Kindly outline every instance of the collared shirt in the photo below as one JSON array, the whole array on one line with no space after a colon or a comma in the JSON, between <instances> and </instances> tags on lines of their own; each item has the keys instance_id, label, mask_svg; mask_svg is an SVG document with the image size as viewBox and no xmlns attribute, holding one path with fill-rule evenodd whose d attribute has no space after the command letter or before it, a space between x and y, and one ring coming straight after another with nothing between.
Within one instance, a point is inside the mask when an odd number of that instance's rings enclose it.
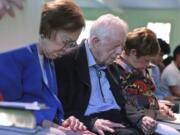
<instances>
[{"instance_id":1,"label":"collared shirt","mask_svg":"<svg viewBox=\"0 0 180 135\"><path fill-rule=\"evenodd\" d=\"M160 70L158 66L154 64L152 64L152 67L148 69L149 72L152 78L153 83L154 81L155 87L156 88L154 93L155 93L156 98L161 99L163 99L164 95L163 91L160 89L160 82L161 78L160 80L161 75Z\"/></svg>"},{"instance_id":2,"label":"collared shirt","mask_svg":"<svg viewBox=\"0 0 180 135\"><path fill-rule=\"evenodd\" d=\"M127 64L122 60L121 60L117 63L120 65L122 65L120 66L128 72L132 73L134 69L133 67Z\"/></svg>"},{"instance_id":3,"label":"collared shirt","mask_svg":"<svg viewBox=\"0 0 180 135\"><path fill-rule=\"evenodd\" d=\"M102 69L101 72L100 82L102 87L102 93L101 92L100 86L99 84L99 80L96 69L95 67L98 66L88 46L87 40L85 43L87 58L88 62L89 72L91 84L91 93L89 103L85 113L86 116L90 115L94 113L105 111L112 109L116 109L120 110L120 108L116 102L114 96L113 98L112 90L111 92L109 81L107 80L105 72L102 70L107 68L104 66L99 68ZM103 96L102 94L103 93Z\"/></svg>"}]
</instances>

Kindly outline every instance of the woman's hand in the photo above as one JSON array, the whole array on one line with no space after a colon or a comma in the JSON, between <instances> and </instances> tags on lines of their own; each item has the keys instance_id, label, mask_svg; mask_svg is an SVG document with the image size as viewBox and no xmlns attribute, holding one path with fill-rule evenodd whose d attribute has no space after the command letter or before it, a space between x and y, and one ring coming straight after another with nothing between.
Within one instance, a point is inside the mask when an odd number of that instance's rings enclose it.
<instances>
[{"instance_id":1,"label":"woman's hand","mask_svg":"<svg viewBox=\"0 0 180 135\"><path fill-rule=\"evenodd\" d=\"M62 125L59 125L48 120L43 120L42 125L40 125L44 128L49 128L49 133L52 134L68 135L95 135L95 134L86 129L86 127L74 117L72 116L70 117L64 121ZM72 128L75 127L76 124L79 125L77 129L76 130Z\"/></svg>"},{"instance_id":2,"label":"woman's hand","mask_svg":"<svg viewBox=\"0 0 180 135\"><path fill-rule=\"evenodd\" d=\"M74 116L70 116L69 118L65 120L62 124L63 127L72 129L74 131L83 131L87 130L86 126L76 118Z\"/></svg>"},{"instance_id":3,"label":"woman's hand","mask_svg":"<svg viewBox=\"0 0 180 135\"><path fill-rule=\"evenodd\" d=\"M154 133L155 130L157 126L157 121L148 116L144 116L142 119L142 123L141 127L143 132L145 133L143 134L147 134L146 135Z\"/></svg>"},{"instance_id":4,"label":"woman's hand","mask_svg":"<svg viewBox=\"0 0 180 135\"><path fill-rule=\"evenodd\" d=\"M87 130L83 131L74 131L68 128L65 128L61 126L60 125L58 129L59 129L58 133L59 131L63 133L62 135L97 135Z\"/></svg>"}]
</instances>

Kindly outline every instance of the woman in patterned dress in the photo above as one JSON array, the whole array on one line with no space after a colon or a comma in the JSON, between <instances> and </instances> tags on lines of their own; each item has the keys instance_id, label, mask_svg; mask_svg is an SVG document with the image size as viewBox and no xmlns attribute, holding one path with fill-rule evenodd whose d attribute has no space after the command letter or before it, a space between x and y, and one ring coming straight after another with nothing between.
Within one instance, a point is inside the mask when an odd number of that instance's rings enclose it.
<instances>
[{"instance_id":1,"label":"woman in patterned dress","mask_svg":"<svg viewBox=\"0 0 180 135\"><path fill-rule=\"evenodd\" d=\"M123 97L125 101L125 111L129 120L130 120L131 124L141 130L143 134L159 134L157 133L175 135L180 134L176 130L172 128L158 123L157 120L159 118L165 117L169 119L174 120L175 118L172 111L164 105L159 104L154 94L155 87L151 78L147 70L152 57L156 56L160 50L158 42L155 33L150 30L146 28L138 28L128 33L127 39L125 44L124 49L119 57L115 60L115 66L117 70L118 75ZM164 131L156 131L159 129L159 125Z\"/></svg>"}]
</instances>

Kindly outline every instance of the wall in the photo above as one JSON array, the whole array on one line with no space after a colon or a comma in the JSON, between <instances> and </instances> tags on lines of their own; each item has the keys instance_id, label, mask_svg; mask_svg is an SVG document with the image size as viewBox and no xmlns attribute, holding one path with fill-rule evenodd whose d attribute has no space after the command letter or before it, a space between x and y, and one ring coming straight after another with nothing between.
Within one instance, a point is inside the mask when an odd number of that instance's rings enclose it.
<instances>
[{"instance_id":1,"label":"wall","mask_svg":"<svg viewBox=\"0 0 180 135\"><path fill-rule=\"evenodd\" d=\"M119 16L125 20L129 25L129 29L131 30L134 28L146 26L148 22L170 22L172 25L171 29L170 42L172 50L177 44L180 44L180 29L179 24L180 26L180 10L176 9L124 9L120 12L119 13L108 9L89 9L85 8L87 9L82 9L84 13L86 19L94 20L95 19L102 14L109 13L111 13Z\"/></svg>"}]
</instances>

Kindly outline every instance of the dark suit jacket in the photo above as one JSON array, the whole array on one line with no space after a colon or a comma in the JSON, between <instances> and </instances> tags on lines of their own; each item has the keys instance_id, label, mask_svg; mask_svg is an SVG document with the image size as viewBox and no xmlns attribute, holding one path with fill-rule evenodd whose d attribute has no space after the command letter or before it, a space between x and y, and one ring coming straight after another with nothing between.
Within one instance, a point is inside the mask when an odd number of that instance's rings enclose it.
<instances>
[{"instance_id":1,"label":"dark suit jacket","mask_svg":"<svg viewBox=\"0 0 180 135\"><path fill-rule=\"evenodd\" d=\"M59 98L61 99L64 109L65 113L65 117L72 115L76 116L78 118L83 122L84 122L87 127L91 129L97 117L89 116L84 116L84 114L88 105L90 97L91 91L91 86L89 72L87 59L85 47L84 42L82 42L81 45L68 54L59 59L58 58L55 62L56 74L58 84L59 92ZM118 82L117 84L115 80L114 82L115 77L112 77L113 73L109 71L109 68L106 74L110 84L112 92L118 104L122 107L123 103L122 102L121 95L119 91L119 89Z\"/></svg>"}]
</instances>

